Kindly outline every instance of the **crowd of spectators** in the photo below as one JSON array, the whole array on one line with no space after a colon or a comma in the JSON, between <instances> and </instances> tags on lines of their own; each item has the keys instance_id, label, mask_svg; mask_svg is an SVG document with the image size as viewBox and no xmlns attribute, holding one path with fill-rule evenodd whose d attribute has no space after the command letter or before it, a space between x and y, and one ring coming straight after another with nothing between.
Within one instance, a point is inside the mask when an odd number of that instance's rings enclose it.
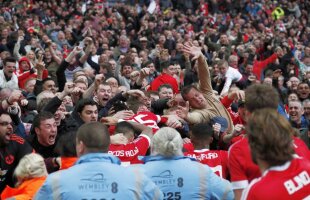
<instances>
[{"instance_id":1,"label":"crowd of spectators","mask_svg":"<svg viewBox=\"0 0 310 200\"><path fill-rule=\"evenodd\" d=\"M53 1L21 0L1 1L0 8L0 152L1 156L0 191L4 191L2 198L14 196L22 191L32 198L43 183L48 174L71 167L79 157L87 153L94 153L91 149L97 147L96 138L103 139L92 128L108 127L111 143L98 145L106 148L103 152L118 157L124 166L149 162L145 166L146 175L153 176L151 160L138 158L147 155L173 157L187 155L210 167L220 177L230 181L213 187L219 194L233 199L232 189L236 199L240 199L242 192L252 180L260 176L259 167L251 161L250 146L255 149L255 134L247 139L248 131L256 133L255 127L246 128L248 116L266 116L271 113L273 119L288 121L291 127L295 153L300 156L310 159L310 11L310 1L302 0L284 1L258 0L140 0L117 1L107 0L57 0ZM182 148L176 147L171 155L150 150L154 138L154 145L171 141L177 145L181 137L183 141ZM21 174L30 170L17 166L20 160L23 165L33 165L35 175L28 172L30 178L39 177L38 182L34 188L28 188L22 182L27 179ZM80 127L88 124L96 136L85 139ZM260 113L255 112L264 108L276 109L281 116L271 110ZM218 189L231 184L232 188L225 192ZM15 182L27 189L13 189ZM170 194L177 200L180 194L176 191ZM34 158L23 156L36 151ZM253 194L248 189L242 198ZM87 143L84 150L78 141ZM164 191L165 199L169 197L169 191ZM46 169L41 165L43 157ZM41 193L41 198L50 192ZM212 162L213 157L221 160ZM159 146L163 151L167 146ZM221 181L212 176L213 181ZM281 123L277 130L282 130ZM294 158L288 156L286 161Z\"/></svg>"}]
</instances>

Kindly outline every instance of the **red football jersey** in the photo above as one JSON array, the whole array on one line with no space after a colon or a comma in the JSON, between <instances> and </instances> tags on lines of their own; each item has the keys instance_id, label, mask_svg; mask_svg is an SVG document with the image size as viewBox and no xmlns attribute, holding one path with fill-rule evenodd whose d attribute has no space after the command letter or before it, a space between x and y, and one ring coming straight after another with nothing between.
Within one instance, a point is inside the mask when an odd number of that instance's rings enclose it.
<instances>
[{"instance_id":1,"label":"red football jersey","mask_svg":"<svg viewBox=\"0 0 310 200\"><path fill-rule=\"evenodd\" d=\"M228 153L227 151L217 150L201 149L203 150L196 150L188 152L185 152L184 155L190 157L194 158L200 162L200 163L208 165L217 175L223 178L228 178L229 171L228 170Z\"/></svg>"},{"instance_id":2,"label":"red football jersey","mask_svg":"<svg viewBox=\"0 0 310 200\"><path fill-rule=\"evenodd\" d=\"M194 151L194 147L192 143L187 143L183 144L183 151L185 152L189 152Z\"/></svg>"},{"instance_id":3,"label":"red football jersey","mask_svg":"<svg viewBox=\"0 0 310 200\"><path fill-rule=\"evenodd\" d=\"M249 182L250 182L255 178L261 177L261 174L258 166L252 162L250 149L247 137L244 137L243 139L237 142L230 147L229 152L229 168L231 177L231 181L233 189L243 189L247 187ZM304 148L305 144L302 142L300 142L300 139L294 137L294 147L295 151L298 156L303 157L307 159L309 158L309 150Z\"/></svg>"},{"instance_id":4,"label":"red football jersey","mask_svg":"<svg viewBox=\"0 0 310 200\"><path fill-rule=\"evenodd\" d=\"M161 117L159 115L155 115L154 113L148 111L144 111L142 112L138 112L140 113L136 114L126 121L133 121L142 124L151 128L153 128L152 129L154 133L159 129L158 124L161 120Z\"/></svg>"},{"instance_id":5,"label":"red football jersey","mask_svg":"<svg viewBox=\"0 0 310 200\"><path fill-rule=\"evenodd\" d=\"M110 144L108 153L118 157L123 163L130 162L130 164L144 163L138 159L138 156L145 156L146 153L150 145L151 141L149 137L143 134L136 139L132 142L129 143L125 145L120 145Z\"/></svg>"},{"instance_id":6,"label":"red football jersey","mask_svg":"<svg viewBox=\"0 0 310 200\"><path fill-rule=\"evenodd\" d=\"M264 199L265 200L286 199L284 200L310 199L310 162L303 158L296 158L280 166L272 167L263 173L262 177L253 180L251 183L243 193L241 199L256 200Z\"/></svg>"}]
</instances>

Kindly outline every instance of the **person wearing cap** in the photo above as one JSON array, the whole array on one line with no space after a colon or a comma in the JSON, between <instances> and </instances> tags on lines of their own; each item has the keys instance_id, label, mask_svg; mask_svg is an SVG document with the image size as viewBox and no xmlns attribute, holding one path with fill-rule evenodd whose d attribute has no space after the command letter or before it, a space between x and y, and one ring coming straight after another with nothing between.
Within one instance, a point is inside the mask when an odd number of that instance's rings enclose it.
<instances>
[{"instance_id":1,"label":"person wearing cap","mask_svg":"<svg viewBox=\"0 0 310 200\"><path fill-rule=\"evenodd\" d=\"M212 144L214 131L212 126L206 123L201 123L193 126L190 134L190 138L192 143L194 147L194 150L190 151L184 152L184 155L187 156L194 158L201 163L204 164L208 165L213 171L215 173L222 178L227 179L229 178L228 161L228 153L227 151L219 150L210 150L210 144ZM225 131L223 129L219 131Z\"/></svg>"},{"instance_id":2,"label":"person wearing cap","mask_svg":"<svg viewBox=\"0 0 310 200\"><path fill-rule=\"evenodd\" d=\"M234 196L229 182L216 175L209 166L202 164L189 157L184 156L182 152L183 142L179 133L175 129L168 127L159 129L156 134L153 136L151 148L151 156L143 158L144 165L131 166L131 168L137 169L137 171L143 171L161 190L164 194L164 198L183 199L233 199Z\"/></svg>"},{"instance_id":3,"label":"person wearing cap","mask_svg":"<svg viewBox=\"0 0 310 200\"><path fill-rule=\"evenodd\" d=\"M140 41L139 44L139 48L140 50L144 50L148 49L148 39L146 37L142 37L138 40Z\"/></svg>"},{"instance_id":4,"label":"person wearing cap","mask_svg":"<svg viewBox=\"0 0 310 200\"><path fill-rule=\"evenodd\" d=\"M245 200L262 199L308 199L310 196L310 161L304 158L294 155L295 153L291 138L294 131L289 122L274 109L261 109L255 111L249 119L246 129L248 133L248 139L253 162L258 165L262 173L262 177L254 179L244 191L242 195L241 199Z\"/></svg>"},{"instance_id":5,"label":"person wearing cap","mask_svg":"<svg viewBox=\"0 0 310 200\"><path fill-rule=\"evenodd\" d=\"M110 143L110 137L106 126L99 122L90 122L81 126L77 132L76 137L76 153L79 158L73 167L66 170L59 171L49 175L41 188L36 195L35 199L100 199L104 198L113 199L162 199L163 197L161 192L155 184L141 172L133 169L120 166L120 160L115 156L107 154Z\"/></svg>"}]
</instances>

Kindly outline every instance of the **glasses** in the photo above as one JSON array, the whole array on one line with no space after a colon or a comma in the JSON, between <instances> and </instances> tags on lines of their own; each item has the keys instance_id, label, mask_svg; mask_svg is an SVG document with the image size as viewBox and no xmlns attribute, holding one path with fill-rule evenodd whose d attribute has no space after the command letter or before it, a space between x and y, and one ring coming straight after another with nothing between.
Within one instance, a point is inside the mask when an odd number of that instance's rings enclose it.
<instances>
[{"instance_id":1,"label":"glasses","mask_svg":"<svg viewBox=\"0 0 310 200\"><path fill-rule=\"evenodd\" d=\"M0 122L0 126L6 126L10 125L13 126L15 124L13 122L9 122L3 121L5 122Z\"/></svg>"}]
</instances>

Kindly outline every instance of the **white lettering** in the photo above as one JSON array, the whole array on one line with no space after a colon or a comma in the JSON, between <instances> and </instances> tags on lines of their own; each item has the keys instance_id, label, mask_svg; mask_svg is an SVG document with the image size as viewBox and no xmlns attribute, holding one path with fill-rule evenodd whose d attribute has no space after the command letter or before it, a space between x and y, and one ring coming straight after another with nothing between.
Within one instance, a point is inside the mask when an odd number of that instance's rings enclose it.
<instances>
[{"instance_id":1,"label":"white lettering","mask_svg":"<svg viewBox=\"0 0 310 200\"><path fill-rule=\"evenodd\" d=\"M194 154L188 154L187 156L197 159L198 161L202 161L206 159L215 159L219 157L217 153L213 153L212 152L208 153L196 155Z\"/></svg>"},{"instance_id":2,"label":"white lettering","mask_svg":"<svg viewBox=\"0 0 310 200\"><path fill-rule=\"evenodd\" d=\"M306 171L302 171L301 173L296 176L292 179L288 180L284 182L284 185L290 195L301 189L305 186L309 184L310 183L310 179L309 175Z\"/></svg>"},{"instance_id":3,"label":"white lettering","mask_svg":"<svg viewBox=\"0 0 310 200\"><path fill-rule=\"evenodd\" d=\"M109 154L116 156L124 156L124 150L120 150L118 151L108 151L108 155Z\"/></svg>"}]
</instances>

